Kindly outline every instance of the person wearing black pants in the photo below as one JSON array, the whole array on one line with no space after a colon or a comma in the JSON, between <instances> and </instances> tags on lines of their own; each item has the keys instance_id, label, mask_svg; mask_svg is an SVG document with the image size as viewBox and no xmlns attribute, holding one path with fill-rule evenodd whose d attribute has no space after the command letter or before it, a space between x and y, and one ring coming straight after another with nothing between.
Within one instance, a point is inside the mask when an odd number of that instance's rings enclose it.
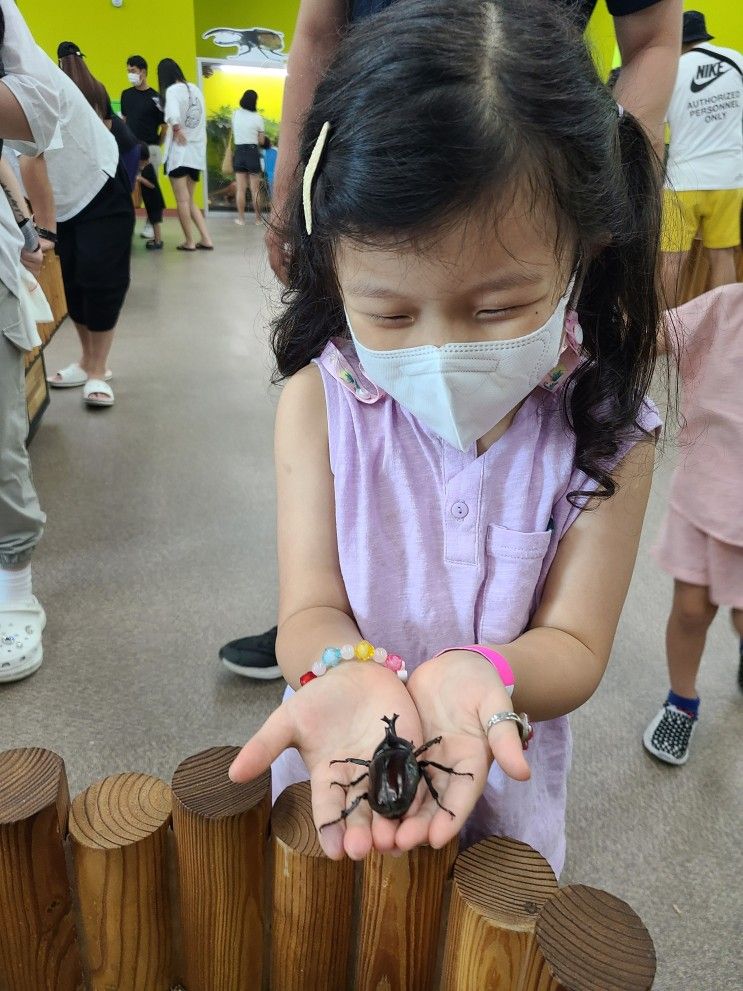
<instances>
[{"instance_id":1,"label":"person wearing black pants","mask_svg":"<svg viewBox=\"0 0 743 991\"><path fill-rule=\"evenodd\" d=\"M131 238L135 222L129 182L120 164L117 145L110 132L71 79L54 66L61 107L59 124L63 145L35 158L21 158L24 182L38 222L56 239L69 313L76 327L82 348L81 359L49 378L51 387L83 386L83 400L88 406L107 407L115 403L106 362L113 342L114 330L129 286Z\"/></svg>"}]
</instances>

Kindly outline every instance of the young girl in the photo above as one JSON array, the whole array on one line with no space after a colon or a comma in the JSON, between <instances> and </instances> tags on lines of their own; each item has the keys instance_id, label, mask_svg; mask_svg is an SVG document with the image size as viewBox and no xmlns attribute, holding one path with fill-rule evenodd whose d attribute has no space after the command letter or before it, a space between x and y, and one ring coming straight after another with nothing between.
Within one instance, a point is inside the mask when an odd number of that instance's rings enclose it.
<instances>
[{"instance_id":1,"label":"young girl","mask_svg":"<svg viewBox=\"0 0 743 991\"><path fill-rule=\"evenodd\" d=\"M708 629L720 606L730 608L734 630L743 639L743 518L740 511L743 488L743 394L743 286L736 284L712 290L676 309L669 318L673 329L678 328L682 341L680 374L683 385L683 428L677 468L674 473L666 517L653 554L661 568L674 578L674 596L666 634L667 662L671 689L663 706L649 724L643 738L646 749L665 763L680 765L688 760L690 743L699 715L700 702L696 685ZM743 641L740 654L739 684L743 690Z\"/></svg>"},{"instance_id":2,"label":"young girl","mask_svg":"<svg viewBox=\"0 0 743 991\"><path fill-rule=\"evenodd\" d=\"M417 746L441 736L422 756L459 773L428 767L442 809L423 783L403 820L386 819L361 800L346 819L319 831L322 847L332 858L445 844L460 831L465 844L492 832L513 836L540 850L558 873L563 866L565 802L571 743L567 714L588 700L602 678L633 566L650 484L658 417L644 400L654 366L659 309L655 280L658 233L658 166L638 122L620 110L600 82L582 40L547 4L494 0L404 0L350 31L317 91L302 134L303 179L287 217L291 284L273 336L279 374L286 377L276 427L281 594L277 655L289 686L282 704L240 753L230 772L234 780L250 780L273 762L274 791L310 775L316 826L338 820L369 787L362 767L334 759L370 757L384 735L383 717L398 714L397 733ZM338 651L367 657L372 643L378 663L338 660ZM526 755L520 742L528 731L522 710L536 726ZM405 660L407 685L398 677L399 658Z\"/></svg>"},{"instance_id":3,"label":"young girl","mask_svg":"<svg viewBox=\"0 0 743 991\"><path fill-rule=\"evenodd\" d=\"M195 202L194 192L202 171L206 166L206 113L203 97L199 88L187 82L179 65L173 59L165 58L158 63L158 86L168 130L164 151L164 168L171 182L176 200L179 220L184 236L184 242L176 247L179 251L213 250L213 244L202 212ZM193 238L193 224L197 229L201 238L197 243Z\"/></svg>"}]
</instances>

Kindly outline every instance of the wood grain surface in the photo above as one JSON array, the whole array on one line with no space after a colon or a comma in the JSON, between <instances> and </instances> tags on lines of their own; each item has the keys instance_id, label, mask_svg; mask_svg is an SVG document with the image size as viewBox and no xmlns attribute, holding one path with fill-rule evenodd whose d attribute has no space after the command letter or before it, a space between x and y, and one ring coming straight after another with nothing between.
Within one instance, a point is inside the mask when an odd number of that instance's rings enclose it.
<instances>
[{"instance_id":1,"label":"wood grain surface","mask_svg":"<svg viewBox=\"0 0 743 991\"><path fill-rule=\"evenodd\" d=\"M82 973L75 930L71 890L66 869L64 846L69 795L64 763L60 757L48 750L29 748L0 752L0 991L78 991L82 986Z\"/></svg>"},{"instance_id":2,"label":"wood grain surface","mask_svg":"<svg viewBox=\"0 0 743 991\"><path fill-rule=\"evenodd\" d=\"M564 887L544 905L537 921L531 955L524 972L524 979L519 991L646 991L652 987L656 969L656 959L652 939L639 917L627 904L609 893L582 884Z\"/></svg>"},{"instance_id":3,"label":"wood grain surface","mask_svg":"<svg viewBox=\"0 0 743 991\"><path fill-rule=\"evenodd\" d=\"M537 915L547 901L558 889L554 873L545 859L527 845L508 838L490 837L463 851L455 862L442 971L441 991L516 991L534 934Z\"/></svg>"},{"instance_id":4,"label":"wood grain surface","mask_svg":"<svg viewBox=\"0 0 743 991\"><path fill-rule=\"evenodd\" d=\"M235 747L215 747L188 758L179 765L172 779L173 825L177 855L184 974L179 975L188 991L259 991L263 981L263 937L266 843L270 805L270 772L248 785L234 785L227 776L227 769L239 750Z\"/></svg>"},{"instance_id":5,"label":"wood grain surface","mask_svg":"<svg viewBox=\"0 0 743 991\"><path fill-rule=\"evenodd\" d=\"M72 804L69 825L80 915L82 950L90 991L168 991L173 983L173 943L167 855L167 843L171 809L171 790L165 782L145 774L125 773L105 778L76 797Z\"/></svg>"},{"instance_id":6,"label":"wood grain surface","mask_svg":"<svg viewBox=\"0 0 743 991\"><path fill-rule=\"evenodd\" d=\"M446 882L456 855L457 843L455 838L441 851L423 846L398 858L373 852L363 861L358 936L353 991L428 991L433 985L436 968L442 907Z\"/></svg>"},{"instance_id":7,"label":"wood grain surface","mask_svg":"<svg viewBox=\"0 0 743 991\"><path fill-rule=\"evenodd\" d=\"M353 914L355 864L348 859L334 861L327 858L321 849L312 817L310 782L301 782L286 789L279 797L272 812L271 825L274 865L271 958L271 991L341 991L348 986Z\"/></svg>"}]
</instances>

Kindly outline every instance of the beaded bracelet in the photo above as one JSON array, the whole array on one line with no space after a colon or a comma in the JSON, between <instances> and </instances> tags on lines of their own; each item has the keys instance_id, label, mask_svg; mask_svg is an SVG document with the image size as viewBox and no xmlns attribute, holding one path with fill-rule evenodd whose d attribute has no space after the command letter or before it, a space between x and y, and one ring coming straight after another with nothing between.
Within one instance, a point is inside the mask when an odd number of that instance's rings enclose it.
<instances>
[{"instance_id":1,"label":"beaded bracelet","mask_svg":"<svg viewBox=\"0 0 743 991\"><path fill-rule=\"evenodd\" d=\"M300 686L304 686L316 678L324 675L328 669L338 666L342 660L356 660L362 662L373 661L395 672L401 681L405 682L408 674L404 660L398 654L389 654L383 647L374 647L369 641L361 640L355 647L351 644L346 644L339 648L335 647L328 647L323 651L321 659L315 662L310 669L299 678Z\"/></svg>"}]
</instances>

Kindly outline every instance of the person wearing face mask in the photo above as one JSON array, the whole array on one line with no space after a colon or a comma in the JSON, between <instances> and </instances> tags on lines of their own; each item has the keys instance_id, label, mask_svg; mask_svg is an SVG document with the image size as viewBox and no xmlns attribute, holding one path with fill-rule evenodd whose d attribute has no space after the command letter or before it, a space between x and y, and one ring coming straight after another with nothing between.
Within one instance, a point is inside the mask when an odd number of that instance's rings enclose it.
<instances>
[{"instance_id":1,"label":"person wearing face mask","mask_svg":"<svg viewBox=\"0 0 743 991\"><path fill-rule=\"evenodd\" d=\"M313 816L324 852L334 859L445 844L458 835L465 846L491 834L514 837L540 851L559 875L565 858L565 813L571 742L568 714L588 701L603 677L634 564L650 483L660 419L646 397L655 365L661 310L657 265L660 228L657 157L638 118L614 102L572 26L550 5L524 0L402 0L349 31L318 87L304 123L286 221L290 260L285 304L272 326L278 379L286 380L275 419L280 596L276 656L288 685L280 705L233 761L231 780L249 782L271 765L274 796L295 780L311 779ZM363 801L372 783L357 765L369 761L395 713L398 734L420 749L432 779L401 818L384 818ZM398 790L392 775L369 800Z\"/></svg>"},{"instance_id":2,"label":"person wearing face mask","mask_svg":"<svg viewBox=\"0 0 743 991\"><path fill-rule=\"evenodd\" d=\"M158 91L149 86L147 77L148 65L145 59L140 55L132 55L127 60L126 71L131 86L121 92L121 113L128 126L140 142L146 143L149 147L150 161L156 176L162 161L161 146L167 129L164 120L164 115ZM152 226L148 220L140 235L150 240L155 236ZM157 195L162 196L156 177Z\"/></svg>"}]
</instances>

